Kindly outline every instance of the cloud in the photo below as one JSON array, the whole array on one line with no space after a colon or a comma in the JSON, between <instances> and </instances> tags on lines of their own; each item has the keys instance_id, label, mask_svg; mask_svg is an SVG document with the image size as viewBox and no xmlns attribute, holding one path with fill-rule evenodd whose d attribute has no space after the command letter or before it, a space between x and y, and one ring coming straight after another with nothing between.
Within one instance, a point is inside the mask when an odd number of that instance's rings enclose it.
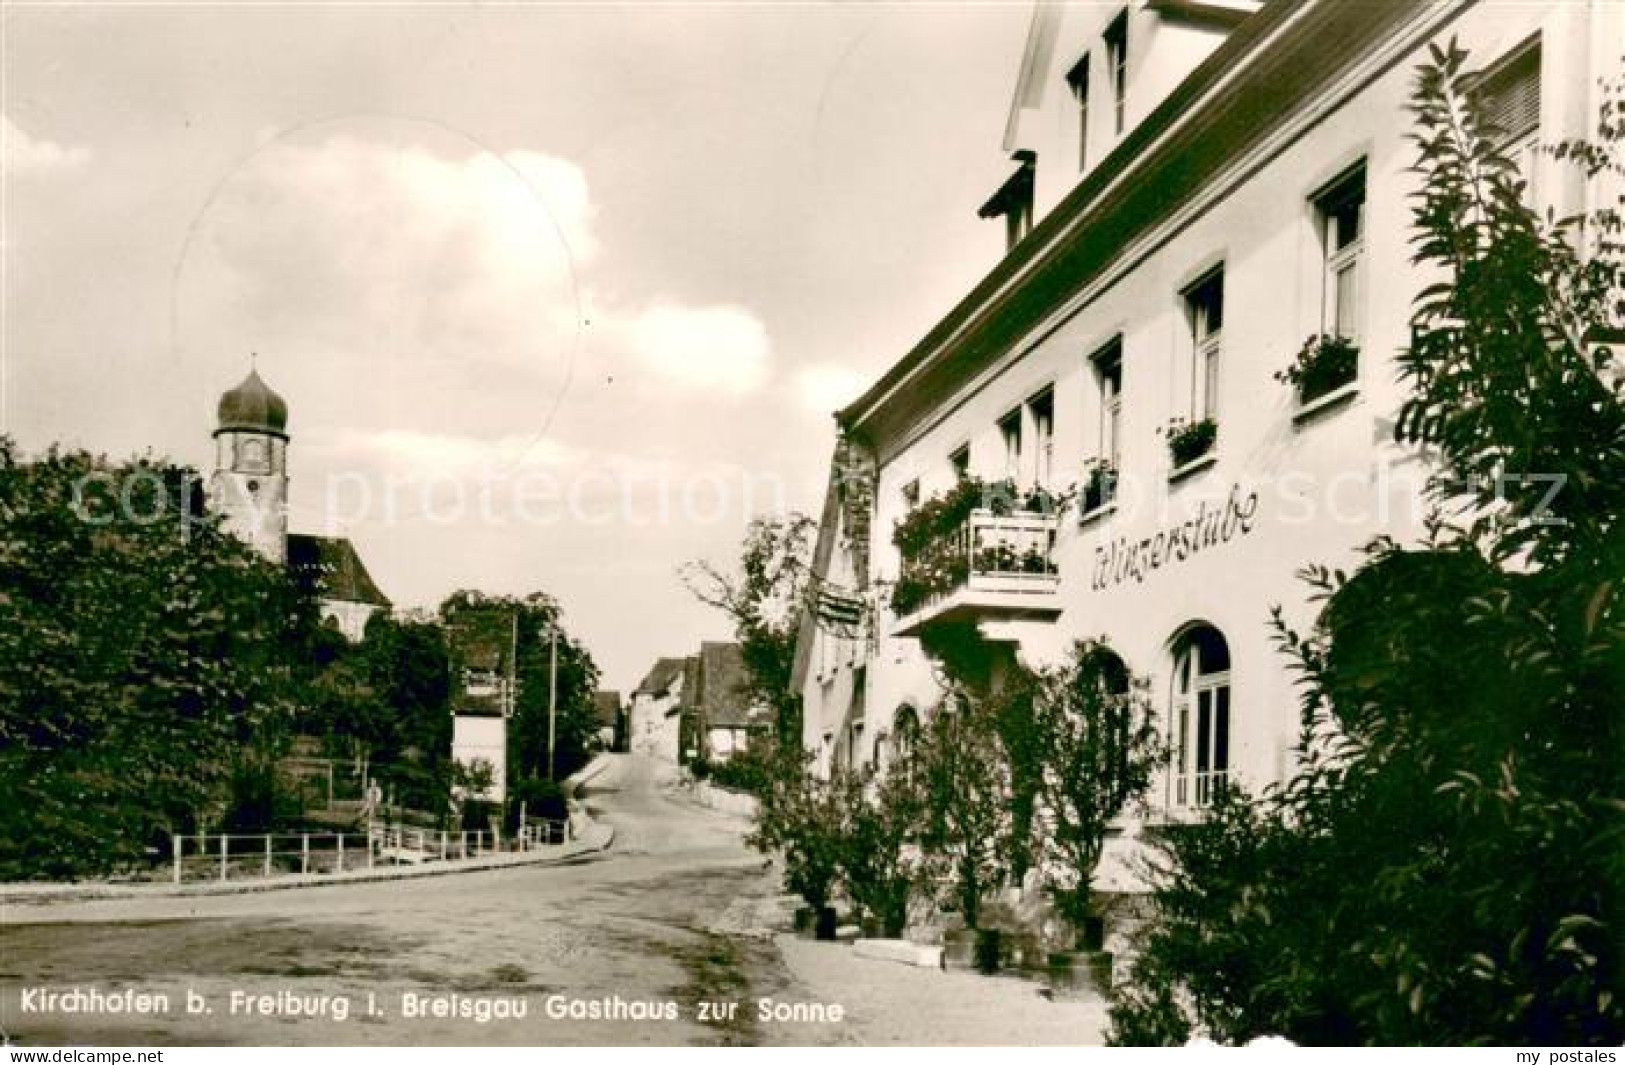
<instances>
[{"instance_id":1,"label":"cloud","mask_svg":"<svg viewBox=\"0 0 1625 1065\"><path fill-rule=\"evenodd\" d=\"M314 143L272 142L222 185L193 239L189 296L225 332L252 333L267 348L378 357L519 365L553 357L566 348L576 328L576 271L597 253L587 179L577 166L536 152L437 154L416 143L399 144L342 131Z\"/></svg>"},{"instance_id":2,"label":"cloud","mask_svg":"<svg viewBox=\"0 0 1625 1065\"><path fill-rule=\"evenodd\" d=\"M771 348L766 327L756 315L743 308L726 305L691 307L659 300L638 313L624 328L630 351L644 367L679 389L700 394L721 394L735 399L759 390L770 376Z\"/></svg>"},{"instance_id":3,"label":"cloud","mask_svg":"<svg viewBox=\"0 0 1625 1065\"><path fill-rule=\"evenodd\" d=\"M589 361L639 402L654 402L674 387L695 402L729 403L762 388L772 374L771 346L766 325L750 308L618 291L599 296L592 287L595 276L614 276L613 256L595 231L598 211L586 172L570 161L525 148L498 154L447 141L441 130L360 125L266 143L219 187L192 234L176 297L181 346L198 359L254 350L287 387L318 399L302 408L316 419L379 430L400 427L481 437L546 429L553 402Z\"/></svg>"},{"instance_id":4,"label":"cloud","mask_svg":"<svg viewBox=\"0 0 1625 1065\"><path fill-rule=\"evenodd\" d=\"M91 160L91 150L82 146L65 146L54 141L32 137L13 122L9 116L0 116L0 141L3 145L3 157L0 161L0 167L7 175L58 174L79 169Z\"/></svg>"},{"instance_id":5,"label":"cloud","mask_svg":"<svg viewBox=\"0 0 1625 1065\"><path fill-rule=\"evenodd\" d=\"M847 367L828 363L805 366L797 372L793 384L796 397L805 408L813 413L827 415L851 402L861 393L867 379L864 375Z\"/></svg>"}]
</instances>

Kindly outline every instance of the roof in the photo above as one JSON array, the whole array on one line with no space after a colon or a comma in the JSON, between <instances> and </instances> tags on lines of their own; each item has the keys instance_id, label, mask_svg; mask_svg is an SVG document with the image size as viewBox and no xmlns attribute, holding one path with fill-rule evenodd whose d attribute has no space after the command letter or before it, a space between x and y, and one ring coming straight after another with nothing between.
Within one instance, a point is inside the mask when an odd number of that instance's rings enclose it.
<instances>
[{"instance_id":1,"label":"roof","mask_svg":"<svg viewBox=\"0 0 1625 1065\"><path fill-rule=\"evenodd\" d=\"M367 604L387 608L392 604L375 584L350 540L342 537L325 537L306 534L290 534L287 539L287 565L296 582L321 599Z\"/></svg>"},{"instance_id":2,"label":"roof","mask_svg":"<svg viewBox=\"0 0 1625 1065\"><path fill-rule=\"evenodd\" d=\"M699 678L699 708L707 727L744 727L756 722L756 707L749 689L749 674L745 666L741 647L738 643L703 642L698 656Z\"/></svg>"},{"instance_id":3,"label":"roof","mask_svg":"<svg viewBox=\"0 0 1625 1065\"><path fill-rule=\"evenodd\" d=\"M888 451L943 408L945 399L1011 354L1087 288L1113 282L1129 248L1155 236L1153 231L1195 198L1230 165L1276 131L1361 57L1405 28L1448 17L1448 9L1396 0L1368 0L1359 4L1316 0L1274 0L1249 17L1103 160L937 324L858 399L837 414L841 425L881 451Z\"/></svg>"},{"instance_id":4,"label":"roof","mask_svg":"<svg viewBox=\"0 0 1625 1065\"><path fill-rule=\"evenodd\" d=\"M231 430L243 430L264 432L284 436L289 413L286 402L266 385L253 369L239 385L222 395L217 409L218 423L216 433Z\"/></svg>"},{"instance_id":5,"label":"roof","mask_svg":"<svg viewBox=\"0 0 1625 1065\"><path fill-rule=\"evenodd\" d=\"M622 704L621 695L618 691L599 690L594 693L595 718L600 726L613 726L619 722Z\"/></svg>"},{"instance_id":6,"label":"roof","mask_svg":"<svg viewBox=\"0 0 1625 1065\"><path fill-rule=\"evenodd\" d=\"M670 687L673 681L682 675L684 664L684 658L663 657L658 659L633 692L634 697L640 695L656 696L665 693Z\"/></svg>"}]
</instances>

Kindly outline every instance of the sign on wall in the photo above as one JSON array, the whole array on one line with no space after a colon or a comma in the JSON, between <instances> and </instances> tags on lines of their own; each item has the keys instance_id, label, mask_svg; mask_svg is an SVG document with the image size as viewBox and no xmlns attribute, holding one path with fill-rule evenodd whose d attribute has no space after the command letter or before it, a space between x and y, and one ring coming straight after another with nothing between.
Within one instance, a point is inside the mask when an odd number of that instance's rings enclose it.
<instances>
[{"instance_id":1,"label":"sign on wall","mask_svg":"<svg viewBox=\"0 0 1625 1065\"><path fill-rule=\"evenodd\" d=\"M1095 547L1090 589L1099 590L1129 581L1142 582L1154 571L1186 559L1202 551L1220 546L1252 531L1259 501L1256 489L1245 492L1239 484L1234 484L1223 503L1204 499L1189 518L1138 539L1119 536Z\"/></svg>"}]
</instances>

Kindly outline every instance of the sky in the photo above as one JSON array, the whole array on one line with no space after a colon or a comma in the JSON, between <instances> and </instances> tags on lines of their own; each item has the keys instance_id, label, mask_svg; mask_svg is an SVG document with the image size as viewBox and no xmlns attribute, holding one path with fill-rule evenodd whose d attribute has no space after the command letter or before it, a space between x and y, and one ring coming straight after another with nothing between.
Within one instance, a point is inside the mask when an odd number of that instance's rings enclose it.
<instances>
[{"instance_id":1,"label":"sky","mask_svg":"<svg viewBox=\"0 0 1625 1065\"><path fill-rule=\"evenodd\" d=\"M153 452L211 470L215 403L253 367L290 404L290 528L352 537L376 581L399 608L433 607L455 589L553 594L613 688L632 688L657 656L692 653L702 639L728 639L728 620L692 598L679 574L695 558L727 565L751 516L821 506L833 433L831 414L897 360L998 260L1004 235L974 212L1010 169L998 148L1030 11L1027 4L6 5L0 47L0 429L31 453L57 442L120 457Z\"/></svg>"}]
</instances>

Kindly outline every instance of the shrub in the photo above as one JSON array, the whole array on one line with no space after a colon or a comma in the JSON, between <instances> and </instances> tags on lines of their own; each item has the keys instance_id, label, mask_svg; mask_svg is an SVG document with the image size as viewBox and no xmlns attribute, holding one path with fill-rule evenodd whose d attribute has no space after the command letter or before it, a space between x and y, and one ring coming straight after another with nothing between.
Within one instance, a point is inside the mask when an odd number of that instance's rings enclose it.
<instances>
[{"instance_id":1,"label":"shrub","mask_svg":"<svg viewBox=\"0 0 1625 1065\"><path fill-rule=\"evenodd\" d=\"M528 778L518 782L513 789L512 799L517 814L517 804L523 803L527 818L555 820L566 820L569 815L567 792L563 785L556 781L543 778Z\"/></svg>"},{"instance_id":2,"label":"shrub","mask_svg":"<svg viewBox=\"0 0 1625 1065\"><path fill-rule=\"evenodd\" d=\"M785 887L799 896L816 911L828 906L840 873L843 842L843 815L838 796L831 786L807 773L805 759L781 758L769 788L759 804L754 826L746 841L765 853L779 853L785 864Z\"/></svg>"},{"instance_id":3,"label":"shrub","mask_svg":"<svg viewBox=\"0 0 1625 1065\"><path fill-rule=\"evenodd\" d=\"M879 922L885 935L893 938L903 935L916 870L907 857L908 845L917 833L922 809L919 789L906 772L890 771L877 779L872 773L848 773L837 778L834 785L844 815L840 866L842 879L855 905Z\"/></svg>"},{"instance_id":4,"label":"shrub","mask_svg":"<svg viewBox=\"0 0 1625 1065\"><path fill-rule=\"evenodd\" d=\"M925 869L934 884L947 893L944 901L956 903L968 927L976 929L983 895L1000 882L1007 867L1010 822L1006 800L1011 791L1010 772L990 709L961 696L953 696L936 711L921 737L917 757L922 776L923 798L921 844L925 854Z\"/></svg>"},{"instance_id":5,"label":"shrub","mask_svg":"<svg viewBox=\"0 0 1625 1065\"><path fill-rule=\"evenodd\" d=\"M1231 1043L1275 1033L1301 1043L1618 1045L1625 1036L1625 998L1618 993L1625 959L1625 763L1617 756L1625 742L1625 547L1616 525L1625 503L1625 403L1601 375L1583 339L1596 327L1618 328L1625 313L1620 213L1608 212L1578 230L1544 226L1523 204L1515 166L1497 153L1474 106L1464 52L1434 47L1415 90L1421 187L1415 209L1417 257L1441 278L1416 299L1412 342L1400 363L1411 392L1396 432L1402 441L1437 443L1443 467L1429 486L1434 499L1467 516L1458 528L1438 521L1415 549L1378 541L1353 576L1315 568L1306 573L1325 609L1308 637L1275 620L1277 639L1301 676L1301 768L1283 785L1256 798L1224 794L1205 822L1167 833L1161 844L1153 920L1136 965L1112 1005L1112 1039L1181 1042L1195 1031ZM1560 146L1560 151L1617 175L1623 82L1610 84L1598 146Z\"/></svg>"},{"instance_id":6,"label":"shrub","mask_svg":"<svg viewBox=\"0 0 1625 1065\"><path fill-rule=\"evenodd\" d=\"M1094 917L1092 875L1099 862L1109 823L1143 797L1165 752L1157 734L1144 682L1135 682L1118 656L1100 641L1075 644L1069 663L1036 677L1035 726L1040 765L1040 795L1053 816L1053 825L1043 838L1047 886L1061 914L1081 936Z\"/></svg>"}]
</instances>

